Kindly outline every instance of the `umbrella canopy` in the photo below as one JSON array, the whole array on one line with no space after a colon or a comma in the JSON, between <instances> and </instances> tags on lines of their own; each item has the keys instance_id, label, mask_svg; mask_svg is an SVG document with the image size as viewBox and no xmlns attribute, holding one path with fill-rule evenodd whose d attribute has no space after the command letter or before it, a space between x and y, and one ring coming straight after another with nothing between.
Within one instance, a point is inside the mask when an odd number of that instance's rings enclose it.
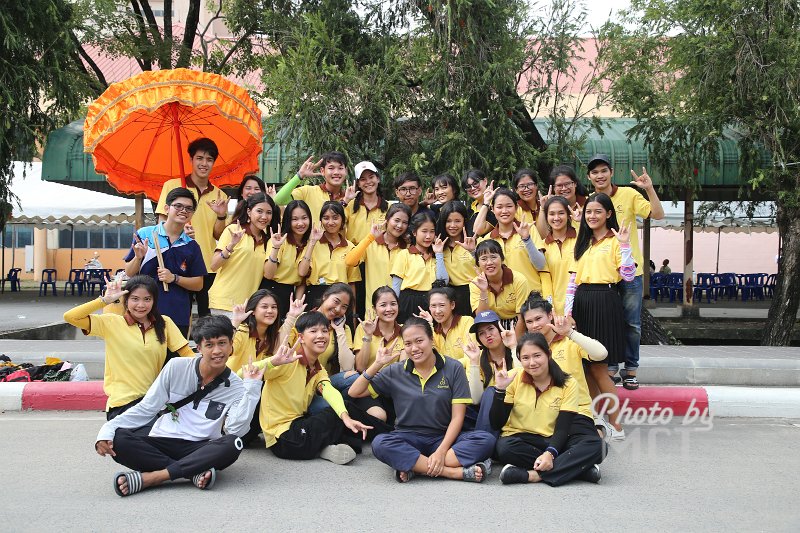
<instances>
[{"instance_id":1,"label":"umbrella canopy","mask_svg":"<svg viewBox=\"0 0 800 533\"><path fill-rule=\"evenodd\" d=\"M220 151L209 180L219 187L238 185L245 174L258 171L258 156L262 149L261 112L246 90L219 75L185 69L144 72L125 81L113 84L89 107L84 126L84 151L92 153L96 171L107 176L109 183L122 194L144 194L152 200L157 200L164 182L174 178L184 178L192 168L187 149L189 142L207 136L217 144Z\"/></svg>"}]
</instances>

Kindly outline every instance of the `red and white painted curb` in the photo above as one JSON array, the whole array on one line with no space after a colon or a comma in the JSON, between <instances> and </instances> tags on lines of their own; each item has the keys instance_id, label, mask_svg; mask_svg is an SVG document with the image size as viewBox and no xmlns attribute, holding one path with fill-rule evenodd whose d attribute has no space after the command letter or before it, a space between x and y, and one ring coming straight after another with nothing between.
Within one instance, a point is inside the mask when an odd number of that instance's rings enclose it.
<instances>
[{"instance_id":1,"label":"red and white painted curb","mask_svg":"<svg viewBox=\"0 0 800 533\"><path fill-rule=\"evenodd\" d=\"M800 418L800 388L735 387L731 386L642 386L638 391L629 391L618 386L619 406L623 409L629 409L632 416L647 414L656 419L668 409L672 415L677 417L690 416L771 418ZM0 411L52 410L104 411L107 398L103 390L101 381L85 382L56 382L0 383Z\"/></svg>"}]
</instances>

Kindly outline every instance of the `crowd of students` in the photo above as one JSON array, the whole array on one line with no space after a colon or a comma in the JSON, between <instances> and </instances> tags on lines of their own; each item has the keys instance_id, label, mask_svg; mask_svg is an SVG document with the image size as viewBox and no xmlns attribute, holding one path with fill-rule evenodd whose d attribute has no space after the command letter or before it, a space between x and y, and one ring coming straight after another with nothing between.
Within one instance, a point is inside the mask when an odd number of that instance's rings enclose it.
<instances>
[{"instance_id":1,"label":"crowd of students","mask_svg":"<svg viewBox=\"0 0 800 533\"><path fill-rule=\"evenodd\" d=\"M126 259L127 282L111 281L102 297L66 312L66 321L106 341L107 422L98 434L95 450L132 469L114 475L114 490L123 497L166 481L187 478L200 489L212 488L218 471L233 463L247 444L263 441L276 457L288 459L324 458L340 465L352 461L370 439L374 456L394 469L397 481L407 482L417 475L481 482L492 473L492 460L504 464L499 476L503 483L543 482L555 486L577 479L598 483L607 440L624 440L625 433L614 411L607 421L592 411L592 397L616 393L615 382L637 390L642 286L635 217L661 218L664 213L647 172L632 173L634 188L614 186L610 157L596 154L586 165L594 193L588 194L571 166L556 166L545 184L531 168L518 170L508 187L498 187L479 169L468 170L460 181L448 175L435 176L428 191L415 173L400 174L393 182L397 203L384 198L378 168L368 160L358 163L351 183L345 156L335 151L307 161L278 192L253 175L243 178L233 216L228 215L228 196L208 181L218 152L213 140L199 139L190 144L192 175L165 183L158 206L159 224L137 230ZM190 328L193 298L200 317ZM185 341L190 332L200 356ZM461 202L461 188L471 200Z\"/></svg>"}]
</instances>

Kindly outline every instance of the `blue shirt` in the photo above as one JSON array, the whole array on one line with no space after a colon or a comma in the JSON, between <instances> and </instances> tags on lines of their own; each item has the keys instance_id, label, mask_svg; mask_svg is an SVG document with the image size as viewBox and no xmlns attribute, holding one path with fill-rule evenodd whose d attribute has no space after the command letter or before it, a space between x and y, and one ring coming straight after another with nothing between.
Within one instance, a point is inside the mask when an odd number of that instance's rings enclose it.
<instances>
[{"instance_id":1,"label":"blue shirt","mask_svg":"<svg viewBox=\"0 0 800 533\"><path fill-rule=\"evenodd\" d=\"M159 243L161 249L165 268L181 277L192 277L203 276L207 273L199 244L183 232L174 242L170 242L162 222L157 225L140 228L137 232L138 237L143 241L148 239L148 249L142 262L139 273L157 279L158 262L153 237L154 232L158 233ZM158 311L163 315L169 316L176 325L185 327L190 324L191 312L191 292L175 283L170 283L168 292L164 292L162 283L158 281ZM136 241L132 239L131 247L124 259L127 263L135 256L133 248Z\"/></svg>"}]
</instances>

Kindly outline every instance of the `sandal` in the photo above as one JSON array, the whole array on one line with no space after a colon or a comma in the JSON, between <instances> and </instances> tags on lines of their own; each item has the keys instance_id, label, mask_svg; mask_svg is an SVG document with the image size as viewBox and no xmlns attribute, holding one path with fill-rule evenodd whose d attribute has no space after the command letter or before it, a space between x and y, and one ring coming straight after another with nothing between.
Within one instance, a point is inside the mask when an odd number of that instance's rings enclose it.
<instances>
[{"instance_id":1,"label":"sandal","mask_svg":"<svg viewBox=\"0 0 800 533\"><path fill-rule=\"evenodd\" d=\"M630 390L637 390L639 387L639 383L636 376L628 375L622 379L622 384L625 389Z\"/></svg>"},{"instance_id":2,"label":"sandal","mask_svg":"<svg viewBox=\"0 0 800 533\"><path fill-rule=\"evenodd\" d=\"M144 487L141 472L135 471L129 471L127 472L119 472L115 474L113 479L115 492L121 497L125 497L142 491ZM121 477L124 477L127 484L128 490L127 494L122 492L118 482Z\"/></svg>"},{"instance_id":3,"label":"sandal","mask_svg":"<svg viewBox=\"0 0 800 533\"><path fill-rule=\"evenodd\" d=\"M198 488L202 490L210 490L214 486L216 478L216 470L212 466L212 468L194 476L191 479L192 483ZM202 488L199 484L202 479L206 473L210 473L210 477L206 483Z\"/></svg>"},{"instance_id":4,"label":"sandal","mask_svg":"<svg viewBox=\"0 0 800 533\"><path fill-rule=\"evenodd\" d=\"M486 479L487 475L487 468L485 464L481 462L475 464L470 467L463 467L463 481L470 481L480 483ZM477 469L480 469L482 473L481 479L477 479L476 474Z\"/></svg>"},{"instance_id":5,"label":"sandal","mask_svg":"<svg viewBox=\"0 0 800 533\"><path fill-rule=\"evenodd\" d=\"M404 482L401 478L401 473L404 473L399 470L395 470L395 478L398 482L402 483L406 483L410 481L416 474L412 471L410 470L405 472L406 476L406 480Z\"/></svg>"}]
</instances>

